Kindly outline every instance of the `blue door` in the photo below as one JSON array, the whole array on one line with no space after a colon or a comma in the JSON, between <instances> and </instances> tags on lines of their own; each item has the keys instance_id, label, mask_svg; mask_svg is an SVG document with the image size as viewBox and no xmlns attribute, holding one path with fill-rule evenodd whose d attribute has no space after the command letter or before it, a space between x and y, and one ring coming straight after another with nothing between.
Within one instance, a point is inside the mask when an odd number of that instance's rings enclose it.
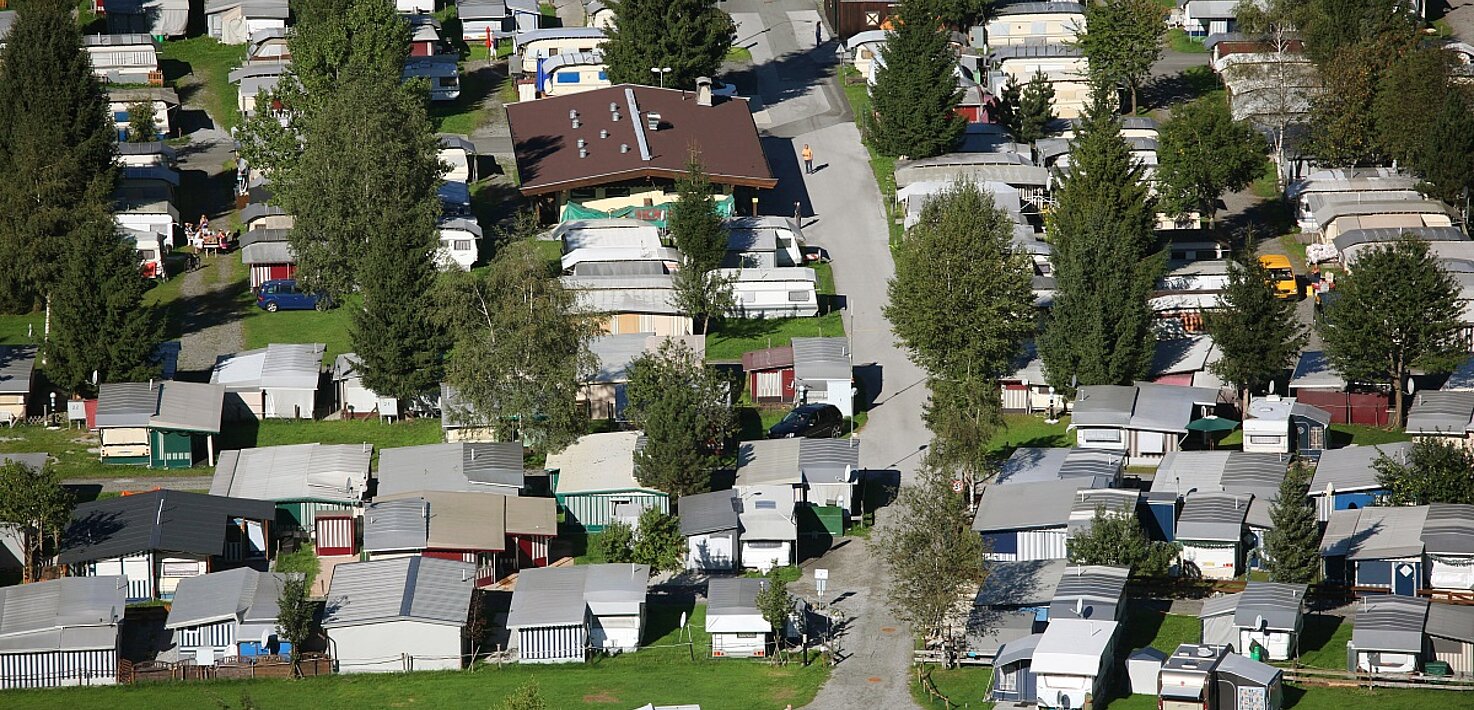
<instances>
[{"instance_id":1,"label":"blue door","mask_svg":"<svg viewBox=\"0 0 1474 710\"><path fill-rule=\"evenodd\" d=\"M1419 587L1420 565L1415 563L1407 562L1398 562L1393 565L1393 594L1408 596L1415 596Z\"/></svg>"}]
</instances>

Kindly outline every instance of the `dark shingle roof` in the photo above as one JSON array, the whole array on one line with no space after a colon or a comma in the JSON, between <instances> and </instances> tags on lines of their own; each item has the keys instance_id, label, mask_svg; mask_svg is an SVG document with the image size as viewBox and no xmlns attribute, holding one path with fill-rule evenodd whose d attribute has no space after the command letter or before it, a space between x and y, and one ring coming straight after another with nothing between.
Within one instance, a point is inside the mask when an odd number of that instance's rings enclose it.
<instances>
[{"instance_id":1,"label":"dark shingle roof","mask_svg":"<svg viewBox=\"0 0 1474 710\"><path fill-rule=\"evenodd\" d=\"M687 536L737 529L739 522L737 509L739 504L736 492L730 489L680 497L678 505L681 534Z\"/></svg>"}]
</instances>

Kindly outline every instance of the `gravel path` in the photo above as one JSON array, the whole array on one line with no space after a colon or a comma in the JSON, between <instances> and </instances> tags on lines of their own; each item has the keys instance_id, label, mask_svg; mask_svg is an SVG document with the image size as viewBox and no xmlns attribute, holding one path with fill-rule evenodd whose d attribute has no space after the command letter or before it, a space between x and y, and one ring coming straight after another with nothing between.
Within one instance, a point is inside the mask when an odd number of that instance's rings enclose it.
<instances>
[{"instance_id":1,"label":"gravel path","mask_svg":"<svg viewBox=\"0 0 1474 710\"><path fill-rule=\"evenodd\" d=\"M245 282L229 280L225 260L239 258L233 254L206 258L204 267L187 274L181 290L180 306L183 310L183 332L179 368L181 372L207 372L213 365L219 355L237 352L244 349L244 336L240 315L241 305L239 299L246 287Z\"/></svg>"},{"instance_id":2,"label":"gravel path","mask_svg":"<svg viewBox=\"0 0 1474 710\"><path fill-rule=\"evenodd\" d=\"M209 475L202 476L198 475L163 476L155 475L141 475L136 477L127 477L84 479L70 479L63 481L64 485L78 487L99 486L102 492L145 491L157 488L191 491L209 491L213 477ZM140 474L148 474L147 469L139 469Z\"/></svg>"}]
</instances>

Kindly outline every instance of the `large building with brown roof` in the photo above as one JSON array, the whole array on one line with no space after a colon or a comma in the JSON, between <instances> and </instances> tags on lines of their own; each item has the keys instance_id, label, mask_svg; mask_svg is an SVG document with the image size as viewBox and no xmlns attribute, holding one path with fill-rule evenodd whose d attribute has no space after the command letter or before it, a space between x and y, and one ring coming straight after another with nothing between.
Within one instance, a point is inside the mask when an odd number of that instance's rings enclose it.
<instances>
[{"instance_id":1,"label":"large building with brown roof","mask_svg":"<svg viewBox=\"0 0 1474 710\"><path fill-rule=\"evenodd\" d=\"M544 198L556 206L572 200L605 210L665 202L667 189L685 172L689 150L697 150L710 181L729 194L739 189L770 189L778 184L764 155L748 103L744 98L711 98L708 91L696 92L625 84L564 96L514 104L506 107L523 195Z\"/></svg>"}]
</instances>

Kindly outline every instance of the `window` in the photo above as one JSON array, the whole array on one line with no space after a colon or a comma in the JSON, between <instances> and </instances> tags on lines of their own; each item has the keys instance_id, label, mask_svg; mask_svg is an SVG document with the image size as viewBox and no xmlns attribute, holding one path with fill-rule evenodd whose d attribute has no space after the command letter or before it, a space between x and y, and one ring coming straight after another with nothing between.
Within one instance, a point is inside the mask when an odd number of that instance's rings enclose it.
<instances>
[{"instance_id":1,"label":"window","mask_svg":"<svg viewBox=\"0 0 1474 710\"><path fill-rule=\"evenodd\" d=\"M598 74L599 81L608 81L607 71L601 70Z\"/></svg>"},{"instance_id":2,"label":"window","mask_svg":"<svg viewBox=\"0 0 1474 710\"><path fill-rule=\"evenodd\" d=\"M742 639L754 639L757 637L757 633L736 633L737 638Z\"/></svg>"},{"instance_id":3,"label":"window","mask_svg":"<svg viewBox=\"0 0 1474 710\"><path fill-rule=\"evenodd\" d=\"M565 72L560 72L556 73L554 78L556 83L561 84L576 84L580 82L580 77L578 71L569 71Z\"/></svg>"},{"instance_id":4,"label":"window","mask_svg":"<svg viewBox=\"0 0 1474 710\"><path fill-rule=\"evenodd\" d=\"M807 303L810 299L807 291L790 291L787 293L788 301L794 303Z\"/></svg>"},{"instance_id":5,"label":"window","mask_svg":"<svg viewBox=\"0 0 1474 710\"><path fill-rule=\"evenodd\" d=\"M768 500L760 500L755 502L755 508L761 510L765 509L774 510L778 509L776 501Z\"/></svg>"},{"instance_id":6,"label":"window","mask_svg":"<svg viewBox=\"0 0 1474 710\"><path fill-rule=\"evenodd\" d=\"M1119 442L1121 439L1121 431L1112 429L1081 429L1083 440L1087 442L1106 443Z\"/></svg>"},{"instance_id":7,"label":"window","mask_svg":"<svg viewBox=\"0 0 1474 710\"><path fill-rule=\"evenodd\" d=\"M473 248L473 241L466 239L458 239L453 241L452 248L455 251L471 251Z\"/></svg>"},{"instance_id":8,"label":"window","mask_svg":"<svg viewBox=\"0 0 1474 710\"><path fill-rule=\"evenodd\" d=\"M155 250L139 250L138 253L142 261L155 261L157 257Z\"/></svg>"},{"instance_id":9,"label":"window","mask_svg":"<svg viewBox=\"0 0 1474 710\"><path fill-rule=\"evenodd\" d=\"M1250 443L1270 445L1282 443L1284 441L1284 437L1274 436L1252 435L1249 437Z\"/></svg>"},{"instance_id":10,"label":"window","mask_svg":"<svg viewBox=\"0 0 1474 710\"><path fill-rule=\"evenodd\" d=\"M783 543L778 541L752 541L744 543L744 544L753 549L774 550L779 549Z\"/></svg>"},{"instance_id":11,"label":"window","mask_svg":"<svg viewBox=\"0 0 1474 710\"><path fill-rule=\"evenodd\" d=\"M621 197L626 197L630 196L631 192L629 187L606 187L604 190L604 197L608 198Z\"/></svg>"},{"instance_id":12,"label":"window","mask_svg":"<svg viewBox=\"0 0 1474 710\"><path fill-rule=\"evenodd\" d=\"M114 120L117 122L124 123L129 122L130 118L128 111L124 110L125 111L118 111L114 113Z\"/></svg>"},{"instance_id":13,"label":"window","mask_svg":"<svg viewBox=\"0 0 1474 710\"><path fill-rule=\"evenodd\" d=\"M596 198L597 192L594 188L578 188L570 190L570 199L575 200L590 200Z\"/></svg>"}]
</instances>

